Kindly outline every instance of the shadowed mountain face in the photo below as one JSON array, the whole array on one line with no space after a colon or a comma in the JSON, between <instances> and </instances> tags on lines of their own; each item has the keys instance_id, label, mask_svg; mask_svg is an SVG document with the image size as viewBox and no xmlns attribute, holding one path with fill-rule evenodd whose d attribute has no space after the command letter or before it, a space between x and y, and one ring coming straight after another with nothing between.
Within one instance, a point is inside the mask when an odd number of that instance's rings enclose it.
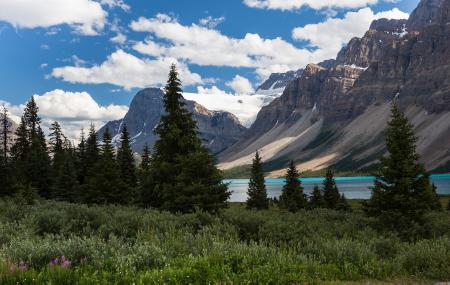
<instances>
[{"instance_id":1,"label":"shadowed mountain face","mask_svg":"<svg viewBox=\"0 0 450 285\"><path fill-rule=\"evenodd\" d=\"M261 110L256 121L241 140L220 155L221 167L226 169L241 165L250 164L254 151L259 149L269 169L275 170L285 167L290 159L294 159L302 170L316 170L332 165L339 170L369 169L385 151L383 133L389 114L389 108L393 99L397 97L400 106L407 114L415 126L418 137L418 147L424 163L432 170L450 161L450 0L422 0L408 20L378 20L374 22L363 38L353 38L329 66L308 65L301 76L289 82L282 96ZM274 172L275 177L282 172Z\"/></svg>"},{"instance_id":2,"label":"shadowed mountain face","mask_svg":"<svg viewBox=\"0 0 450 285\"><path fill-rule=\"evenodd\" d=\"M132 102L129 110L124 119L107 123L98 133L100 139L107 127L113 136L113 141L116 145L120 143L120 133L124 125L126 125L132 139L132 147L134 151L141 152L146 141L151 148L158 137L152 132L159 122L161 116L165 113L163 100L164 94L161 89L151 88L147 88L137 93ZM192 101L185 101L187 109L192 113L194 118L197 123L200 134L206 146L210 149L212 153L218 153L235 143L244 133L246 129L242 126L234 115L226 112L213 112Z\"/></svg>"}]
</instances>

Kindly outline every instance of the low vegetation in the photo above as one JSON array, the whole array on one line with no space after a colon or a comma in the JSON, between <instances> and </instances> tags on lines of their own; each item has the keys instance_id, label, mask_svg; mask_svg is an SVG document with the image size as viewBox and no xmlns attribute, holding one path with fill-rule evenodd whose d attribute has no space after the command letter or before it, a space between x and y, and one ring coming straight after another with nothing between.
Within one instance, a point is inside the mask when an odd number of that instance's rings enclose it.
<instances>
[{"instance_id":1,"label":"low vegetation","mask_svg":"<svg viewBox=\"0 0 450 285\"><path fill-rule=\"evenodd\" d=\"M402 240L393 233L376 229L374 220L365 216L361 211L345 212L323 209L293 213L273 207L261 211L247 210L244 205L236 204L216 215L203 212L180 215L126 206L91 206L50 201L39 201L32 205L18 207L15 200L1 200L0 205L0 284L7 284L90 284L94 283L111 284L183 284L234 283L269 284L316 283L321 281L406 280L450 280L450 216L448 212L430 212L425 216L426 224L420 231L421 235L409 241Z\"/></svg>"}]
</instances>

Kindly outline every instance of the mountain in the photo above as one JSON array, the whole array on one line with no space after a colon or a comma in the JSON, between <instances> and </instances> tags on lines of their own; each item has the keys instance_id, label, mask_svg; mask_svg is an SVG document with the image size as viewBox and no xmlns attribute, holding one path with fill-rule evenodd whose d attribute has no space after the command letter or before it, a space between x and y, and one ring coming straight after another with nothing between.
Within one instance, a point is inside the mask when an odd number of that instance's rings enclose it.
<instances>
[{"instance_id":1,"label":"mountain","mask_svg":"<svg viewBox=\"0 0 450 285\"><path fill-rule=\"evenodd\" d=\"M303 73L303 69L300 69L296 71L289 71L285 73L272 73L267 80L262 83L256 90L255 94L270 95L281 95L288 83L298 77Z\"/></svg>"},{"instance_id":2,"label":"mountain","mask_svg":"<svg viewBox=\"0 0 450 285\"><path fill-rule=\"evenodd\" d=\"M282 95L260 111L255 122L243 138L234 145L220 154L220 167L224 169L250 164L255 150L259 150L273 176L279 176L289 160L294 159L301 170L316 170L331 166L339 170L369 170L385 152L383 131L389 118L391 102L395 97L414 125L418 139L417 145L423 161L430 170L438 169L450 162L450 48L450 0L422 0L408 20L389 20L383 19L373 22L370 28L362 38L354 38L340 51L334 63L324 66L312 64L307 66L301 76L289 82Z\"/></svg>"},{"instance_id":3,"label":"mountain","mask_svg":"<svg viewBox=\"0 0 450 285\"><path fill-rule=\"evenodd\" d=\"M117 146L120 142L120 133L125 123L131 136L133 150L137 152L141 152L146 141L152 147L157 138L153 131L159 122L161 116L165 113L163 100L164 94L161 89L153 88L147 88L137 93L132 101L128 112L123 119L109 122L97 132L100 139L107 127L113 136L113 141ZM227 112L218 112L210 111L204 107L192 101L185 100L187 110L193 113L193 116L197 123L200 134L204 141L206 146L214 153L218 153L230 146L240 139L246 130L239 122L235 116Z\"/></svg>"}]
</instances>

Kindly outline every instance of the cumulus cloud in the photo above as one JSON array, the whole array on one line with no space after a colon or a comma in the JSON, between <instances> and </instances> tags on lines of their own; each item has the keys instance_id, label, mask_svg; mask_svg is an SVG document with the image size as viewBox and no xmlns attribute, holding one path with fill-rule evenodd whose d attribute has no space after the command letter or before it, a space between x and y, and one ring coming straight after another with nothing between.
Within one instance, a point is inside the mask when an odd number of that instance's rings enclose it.
<instances>
[{"instance_id":1,"label":"cumulus cloud","mask_svg":"<svg viewBox=\"0 0 450 285\"><path fill-rule=\"evenodd\" d=\"M68 24L77 32L84 35L96 35L104 28L106 21L107 13L98 2L90 0L38 0L2 0L0 3L0 21L4 21L9 23L18 28L30 28L43 27L45 28L63 24Z\"/></svg>"},{"instance_id":2,"label":"cumulus cloud","mask_svg":"<svg viewBox=\"0 0 450 285\"><path fill-rule=\"evenodd\" d=\"M208 16L208 17L200 19L199 22L200 25L207 27L212 29L217 27L217 26L225 21L225 17L219 17L215 18L211 16Z\"/></svg>"},{"instance_id":3,"label":"cumulus cloud","mask_svg":"<svg viewBox=\"0 0 450 285\"><path fill-rule=\"evenodd\" d=\"M354 12L349 12L345 14L344 18L330 18L321 23L315 24L309 24L303 27L295 28L292 33L293 38L297 40L302 40L309 41L311 46L319 49L315 52L320 52L324 58L330 58L335 57L344 44L346 44L351 38L363 36L370 26L371 22L374 20L382 18L395 19L407 19L409 15L396 8L391 10L378 13L374 13L370 8L364 8Z\"/></svg>"},{"instance_id":4,"label":"cumulus cloud","mask_svg":"<svg viewBox=\"0 0 450 285\"><path fill-rule=\"evenodd\" d=\"M372 5L378 3L378 0L244 0L243 3L248 6L254 8L266 9L281 10L294 10L299 9L303 7L309 7L316 10L320 10L326 8L338 8L351 9L364 7L368 5Z\"/></svg>"},{"instance_id":5,"label":"cumulus cloud","mask_svg":"<svg viewBox=\"0 0 450 285\"><path fill-rule=\"evenodd\" d=\"M79 136L81 128L88 128L92 122L98 128L108 121L120 119L124 117L128 110L128 106L115 105L111 104L107 106L101 106L93 99L89 93L85 92L69 92L57 89L40 95L35 94L34 98L39 108L39 114L42 119L42 125L45 131L47 131L51 123L55 121L60 122L67 137L76 140ZM25 104L16 106L8 104L7 106L13 116L11 117L18 123L19 119L23 112Z\"/></svg>"},{"instance_id":6,"label":"cumulus cloud","mask_svg":"<svg viewBox=\"0 0 450 285\"><path fill-rule=\"evenodd\" d=\"M159 14L153 18L140 18L129 25L134 31L147 32L167 43L161 44L149 38L144 42L140 42L134 45L134 49L141 53L153 56L166 56L184 60L190 63L205 66L249 67L256 69L259 75L266 76L273 72L281 72L301 67L308 63L316 61L316 55L306 49L299 49L280 38L270 39L265 39L256 34L249 33L240 39L228 37L216 30L195 24L184 26L175 19L166 14Z\"/></svg>"},{"instance_id":7,"label":"cumulus cloud","mask_svg":"<svg viewBox=\"0 0 450 285\"><path fill-rule=\"evenodd\" d=\"M141 59L120 49L113 53L102 63L91 67L69 66L54 68L52 72L52 76L59 78L72 83L83 83L98 84L107 83L122 87L126 89L137 87L141 88L151 86L159 86L163 84L167 81L167 77L171 64L176 63L181 79L184 85L202 84L202 79L200 75L191 72L185 64L179 62L174 58L164 57L153 59Z\"/></svg>"},{"instance_id":8,"label":"cumulus cloud","mask_svg":"<svg viewBox=\"0 0 450 285\"><path fill-rule=\"evenodd\" d=\"M122 0L102 0L99 2L103 5L107 5L109 8L113 8L118 7L125 11L128 11L132 8Z\"/></svg>"},{"instance_id":9,"label":"cumulus cloud","mask_svg":"<svg viewBox=\"0 0 450 285\"><path fill-rule=\"evenodd\" d=\"M125 43L127 39L126 35L122 34L123 33L118 33L116 36L110 39L111 42L119 44L123 44Z\"/></svg>"},{"instance_id":10,"label":"cumulus cloud","mask_svg":"<svg viewBox=\"0 0 450 285\"><path fill-rule=\"evenodd\" d=\"M202 86L198 86L197 88L197 92L198 94L213 95L221 95L225 96L227 95L231 96L233 95L226 92L227 91L222 90L216 86L212 86L211 88L204 87Z\"/></svg>"},{"instance_id":11,"label":"cumulus cloud","mask_svg":"<svg viewBox=\"0 0 450 285\"><path fill-rule=\"evenodd\" d=\"M232 80L226 83L226 85L232 89L238 94L250 94L254 93L254 89L250 81L246 78L239 75L236 75Z\"/></svg>"}]
</instances>

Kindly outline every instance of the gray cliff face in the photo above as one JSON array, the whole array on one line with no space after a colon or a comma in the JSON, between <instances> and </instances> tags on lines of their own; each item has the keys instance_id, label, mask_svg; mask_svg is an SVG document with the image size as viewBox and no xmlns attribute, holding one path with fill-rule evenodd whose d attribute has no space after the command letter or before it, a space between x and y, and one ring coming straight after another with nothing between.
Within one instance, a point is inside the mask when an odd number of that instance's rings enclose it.
<instances>
[{"instance_id":1,"label":"gray cliff face","mask_svg":"<svg viewBox=\"0 0 450 285\"><path fill-rule=\"evenodd\" d=\"M159 122L162 115L165 114L163 100L164 94L160 89L152 88L147 88L137 93L130 106L129 110L124 119L107 123L98 133L100 139L107 127L113 137L113 141L116 145L120 143L120 133L124 125L126 125L132 139L132 147L134 151L138 152L142 151L143 145L147 142L151 148L158 138L153 131ZM218 153L233 144L241 138L246 129L242 126L234 115L226 112L213 112L192 101L186 101L186 108L193 113L194 119L197 123L200 134L206 146L210 149L212 153Z\"/></svg>"},{"instance_id":2,"label":"gray cliff face","mask_svg":"<svg viewBox=\"0 0 450 285\"><path fill-rule=\"evenodd\" d=\"M263 90L271 90L276 89L285 88L289 82L300 76L303 72L303 69L300 69L296 71L289 71L285 73L272 73L267 80L260 85L256 90L256 92Z\"/></svg>"},{"instance_id":3,"label":"gray cliff face","mask_svg":"<svg viewBox=\"0 0 450 285\"><path fill-rule=\"evenodd\" d=\"M420 140L419 149L423 155L425 163L431 168L447 162L450 158L450 0L422 0L417 8L411 15L410 20L390 20L382 19L373 22L370 28L362 38L354 38L339 53L334 63L324 67L312 64L307 66L302 75L291 81L287 86L283 95L261 110L255 122L244 137L232 147L221 154L220 160L227 165L246 164L251 153L256 149L268 153L269 164L281 166L291 159L304 163L323 157L330 158L322 161L321 168L343 161L354 168L365 167L374 162L384 151L382 131L388 118L388 105L396 97L400 102L400 106L405 110L416 125L416 131L426 137ZM280 143L276 145L261 139L266 133L275 134ZM354 142L344 140L353 133L359 133ZM377 128L370 127L377 122ZM252 143L260 140L260 145ZM284 145L289 139L293 142ZM320 127L315 122L322 122ZM354 127L343 131L348 126ZM380 111L378 117L373 115Z\"/></svg>"}]
</instances>

